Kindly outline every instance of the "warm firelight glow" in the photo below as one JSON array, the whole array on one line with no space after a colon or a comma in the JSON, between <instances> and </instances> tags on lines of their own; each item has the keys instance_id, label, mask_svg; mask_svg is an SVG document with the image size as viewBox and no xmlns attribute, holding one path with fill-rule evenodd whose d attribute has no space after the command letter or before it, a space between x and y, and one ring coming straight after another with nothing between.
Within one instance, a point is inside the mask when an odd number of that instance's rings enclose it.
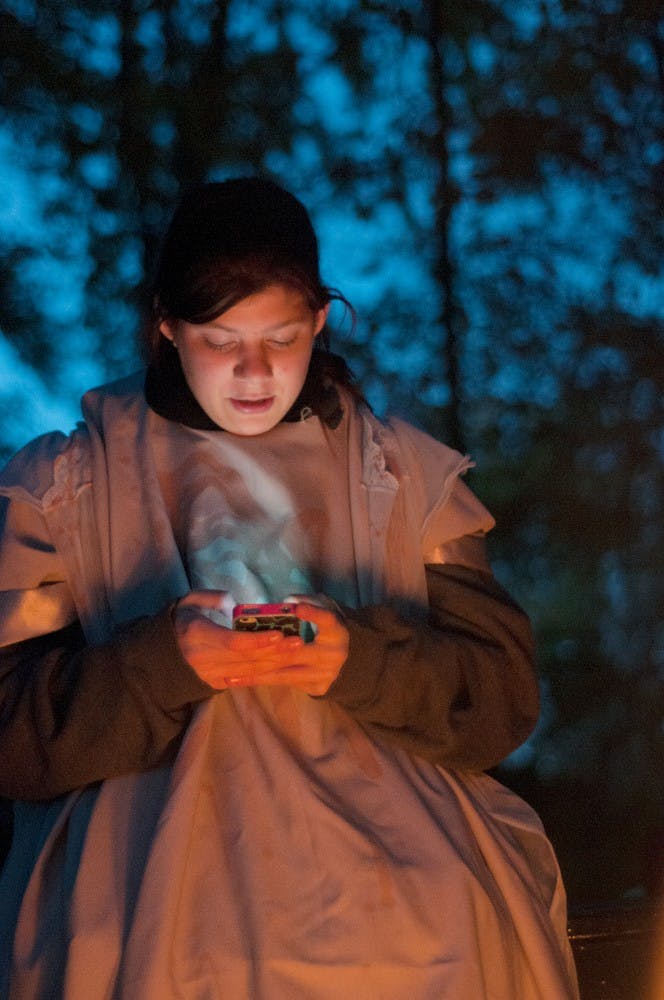
<instances>
[{"instance_id":1,"label":"warm firelight glow","mask_svg":"<svg viewBox=\"0 0 664 1000\"><path fill-rule=\"evenodd\" d=\"M649 982L649 988L646 995L646 1000L662 1000L664 995L664 911L662 909L652 941L651 954L652 967L650 971Z\"/></svg>"}]
</instances>

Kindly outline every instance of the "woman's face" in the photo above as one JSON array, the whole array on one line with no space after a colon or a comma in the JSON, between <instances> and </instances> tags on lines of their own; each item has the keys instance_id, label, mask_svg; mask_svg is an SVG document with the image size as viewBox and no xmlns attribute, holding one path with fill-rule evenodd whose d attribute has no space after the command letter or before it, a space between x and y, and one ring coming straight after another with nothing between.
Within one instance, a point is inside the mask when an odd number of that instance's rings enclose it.
<instances>
[{"instance_id":1,"label":"woman's face","mask_svg":"<svg viewBox=\"0 0 664 1000\"><path fill-rule=\"evenodd\" d=\"M272 429L291 408L304 383L315 339L327 319L328 306L316 312L312 311L301 292L287 286L275 285L247 297L209 323L195 324L180 320L161 324L161 331L177 348L185 378L198 403L214 422L229 432L244 436L258 435Z\"/></svg>"}]
</instances>

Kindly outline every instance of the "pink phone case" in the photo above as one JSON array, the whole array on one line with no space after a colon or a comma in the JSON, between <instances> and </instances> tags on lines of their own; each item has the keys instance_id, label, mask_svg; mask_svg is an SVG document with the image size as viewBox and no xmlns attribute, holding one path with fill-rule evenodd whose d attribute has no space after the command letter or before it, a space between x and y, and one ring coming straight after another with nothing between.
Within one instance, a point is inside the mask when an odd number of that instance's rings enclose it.
<instances>
[{"instance_id":1,"label":"pink phone case","mask_svg":"<svg viewBox=\"0 0 664 1000\"><path fill-rule=\"evenodd\" d=\"M279 630L286 635L300 635L300 622L295 613L296 604L285 602L270 604L238 604L233 610L233 626L234 630L251 631Z\"/></svg>"}]
</instances>

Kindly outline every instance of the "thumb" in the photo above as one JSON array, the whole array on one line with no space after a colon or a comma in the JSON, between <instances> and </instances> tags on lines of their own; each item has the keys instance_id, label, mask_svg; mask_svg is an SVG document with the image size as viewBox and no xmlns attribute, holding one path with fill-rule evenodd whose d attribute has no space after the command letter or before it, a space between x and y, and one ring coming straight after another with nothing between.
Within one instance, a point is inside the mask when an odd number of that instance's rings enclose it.
<instances>
[{"instance_id":1,"label":"thumb","mask_svg":"<svg viewBox=\"0 0 664 1000\"><path fill-rule=\"evenodd\" d=\"M192 590L179 600L176 605L180 608L197 607L205 609L220 611L230 619L235 602L232 595L228 592L216 590Z\"/></svg>"},{"instance_id":2,"label":"thumb","mask_svg":"<svg viewBox=\"0 0 664 1000\"><path fill-rule=\"evenodd\" d=\"M307 604L321 608L327 608L331 610L335 610L336 606L334 601L321 593L315 594L294 594L288 595L284 601L297 604Z\"/></svg>"}]
</instances>

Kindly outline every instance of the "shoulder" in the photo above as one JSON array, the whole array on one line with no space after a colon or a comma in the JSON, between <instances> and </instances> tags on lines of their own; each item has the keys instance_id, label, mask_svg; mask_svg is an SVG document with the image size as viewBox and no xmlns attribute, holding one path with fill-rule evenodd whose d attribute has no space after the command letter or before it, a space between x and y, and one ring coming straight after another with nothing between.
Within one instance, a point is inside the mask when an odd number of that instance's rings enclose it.
<instances>
[{"instance_id":1,"label":"shoulder","mask_svg":"<svg viewBox=\"0 0 664 1000\"><path fill-rule=\"evenodd\" d=\"M28 443L14 455L0 472L0 494L10 497L39 500L43 497L53 483L53 469L58 458L67 451L76 432L67 435L59 431L55 431L40 436Z\"/></svg>"},{"instance_id":2,"label":"shoulder","mask_svg":"<svg viewBox=\"0 0 664 1000\"><path fill-rule=\"evenodd\" d=\"M389 416L382 421L369 412L365 412L364 416L372 431L372 437L384 450L389 459L391 454L394 460L400 467L398 471L402 474L424 476L433 491L438 492L445 489L445 485L455 481L474 465L470 458L436 439L426 432L401 418Z\"/></svg>"},{"instance_id":3,"label":"shoulder","mask_svg":"<svg viewBox=\"0 0 664 1000\"><path fill-rule=\"evenodd\" d=\"M85 421L101 427L112 416L146 408L144 390L145 370L138 370L122 378L89 390L83 397L81 403L82 411Z\"/></svg>"},{"instance_id":4,"label":"shoulder","mask_svg":"<svg viewBox=\"0 0 664 1000\"><path fill-rule=\"evenodd\" d=\"M487 533L495 524L493 517L462 480L466 472L475 465L471 458L444 444L422 430L402 419L391 417L381 424L383 432L393 436L393 440L398 443L398 458L402 463L402 473L408 476L413 490L423 512L422 530L426 548L431 548L450 537L459 537L466 534Z\"/></svg>"},{"instance_id":5,"label":"shoulder","mask_svg":"<svg viewBox=\"0 0 664 1000\"><path fill-rule=\"evenodd\" d=\"M90 480L90 427L103 426L108 411L125 411L133 406L144 405L142 371L91 390L84 395L81 404L84 420L68 433L54 431L35 438L17 452L0 472L0 495L42 506L48 502L48 498L56 484L68 491L75 491Z\"/></svg>"},{"instance_id":6,"label":"shoulder","mask_svg":"<svg viewBox=\"0 0 664 1000\"><path fill-rule=\"evenodd\" d=\"M462 474L474 465L473 461L467 456L441 442L426 432L398 417L388 417L385 423L396 437L402 447L418 457L425 462L435 461L438 465L456 476Z\"/></svg>"}]
</instances>

